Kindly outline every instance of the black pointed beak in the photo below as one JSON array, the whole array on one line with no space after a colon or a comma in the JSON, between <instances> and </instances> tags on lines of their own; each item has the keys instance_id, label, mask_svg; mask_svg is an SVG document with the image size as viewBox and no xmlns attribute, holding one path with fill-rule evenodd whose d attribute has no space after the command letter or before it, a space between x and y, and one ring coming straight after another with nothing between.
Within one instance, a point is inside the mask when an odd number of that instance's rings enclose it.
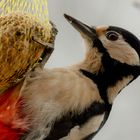
<instances>
[{"instance_id":1,"label":"black pointed beak","mask_svg":"<svg viewBox=\"0 0 140 140\"><path fill-rule=\"evenodd\" d=\"M67 20L74 28L80 32L82 36L86 36L92 38L92 39L97 38L96 31L94 28L90 27L89 26L74 18L66 14L64 14L64 16Z\"/></svg>"}]
</instances>

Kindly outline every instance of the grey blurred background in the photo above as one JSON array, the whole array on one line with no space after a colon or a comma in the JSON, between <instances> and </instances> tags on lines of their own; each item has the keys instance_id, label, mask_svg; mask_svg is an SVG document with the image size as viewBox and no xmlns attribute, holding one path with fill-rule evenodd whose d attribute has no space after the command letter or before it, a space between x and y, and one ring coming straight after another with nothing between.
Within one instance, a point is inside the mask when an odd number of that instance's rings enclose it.
<instances>
[{"instance_id":1,"label":"grey blurred background","mask_svg":"<svg viewBox=\"0 0 140 140\"><path fill-rule=\"evenodd\" d=\"M45 66L50 68L57 67L68 66L75 63L80 61L83 57L85 51L83 42L80 36L67 22L64 18L62 14L66 13L90 25L113 25L122 27L132 32L140 38L140 9L134 7L134 2L140 2L140 1L136 0L77 0L48 0L49 6L49 15L51 20L56 24L59 31L56 41L55 50L49 61L49 63ZM121 93L116 99L110 116L107 122L101 131L97 135L93 140L140 140L140 77L130 85L124 89Z\"/></svg>"}]
</instances>

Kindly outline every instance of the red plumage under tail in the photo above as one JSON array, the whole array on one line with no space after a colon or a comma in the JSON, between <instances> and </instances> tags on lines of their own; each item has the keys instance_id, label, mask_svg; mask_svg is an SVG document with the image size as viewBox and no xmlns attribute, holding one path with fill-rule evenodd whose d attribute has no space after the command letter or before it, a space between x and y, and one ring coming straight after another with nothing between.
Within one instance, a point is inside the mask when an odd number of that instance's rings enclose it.
<instances>
[{"instance_id":1,"label":"red plumage under tail","mask_svg":"<svg viewBox=\"0 0 140 140\"><path fill-rule=\"evenodd\" d=\"M7 126L4 124L0 122L0 140L20 140L21 136L22 135L18 132L22 131L17 129L16 131L16 129L14 130L7 125Z\"/></svg>"},{"instance_id":2,"label":"red plumage under tail","mask_svg":"<svg viewBox=\"0 0 140 140\"><path fill-rule=\"evenodd\" d=\"M0 140L20 140L24 132L28 129L27 120L25 116L23 115L22 110L22 99L20 95L20 91L22 86L22 83L16 86L9 89L0 95Z\"/></svg>"}]
</instances>

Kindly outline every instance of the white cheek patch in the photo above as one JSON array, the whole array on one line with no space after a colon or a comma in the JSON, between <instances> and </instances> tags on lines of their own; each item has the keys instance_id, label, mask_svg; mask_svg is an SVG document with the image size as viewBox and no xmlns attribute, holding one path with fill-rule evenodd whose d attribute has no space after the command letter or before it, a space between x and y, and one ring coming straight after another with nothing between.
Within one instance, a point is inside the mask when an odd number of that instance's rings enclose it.
<instances>
[{"instance_id":1,"label":"white cheek patch","mask_svg":"<svg viewBox=\"0 0 140 140\"><path fill-rule=\"evenodd\" d=\"M140 64L139 59L139 57L137 53L128 43L124 41L122 37L120 37L120 39L116 41L111 41L107 39L103 34L101 37L100 35L100 40L101 40L104 46L107 50L111 57L115 59L116 60L120 61L121 63L125 63L131 65L138 65Z\"/></svg>"}]
</instances>

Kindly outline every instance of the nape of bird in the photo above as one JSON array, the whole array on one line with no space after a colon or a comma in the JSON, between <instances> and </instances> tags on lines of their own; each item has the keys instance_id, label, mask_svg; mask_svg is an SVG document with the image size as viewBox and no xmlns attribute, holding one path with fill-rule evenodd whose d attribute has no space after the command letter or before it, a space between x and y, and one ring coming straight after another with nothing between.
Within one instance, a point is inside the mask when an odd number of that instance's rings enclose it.
<instances>
[{"instance_id":1,"label":"nape of bird","mask_svg":"<svg viewBox=\"0 0 140 140\"><path fill-rule=\"evenodd\" d=\"M65 14L65 17L68 21L81 35L84 40L86 46L86 50L85 59L79 63L66 68L58 68L42 70L43 69L36 69L27 76L25 80L24 85L21 93L24 105L23 113L27 116L30 121L29 132L23 137L27 140L74 140L91 140L103 126L108 118L115 98L119 94L121 90L134 80L140 75L140 42L138 38L128 31L124 29L118 27L112 26L103 26L91 27L72 17Z\"/></svg>"}]
</instances>

